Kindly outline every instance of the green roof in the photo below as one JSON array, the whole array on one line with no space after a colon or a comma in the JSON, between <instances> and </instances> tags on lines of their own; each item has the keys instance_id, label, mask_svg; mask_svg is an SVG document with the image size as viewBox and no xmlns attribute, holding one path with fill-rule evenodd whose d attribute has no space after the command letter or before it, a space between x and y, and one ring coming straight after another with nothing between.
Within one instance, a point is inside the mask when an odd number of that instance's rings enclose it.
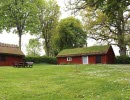
<instances>
[{"instance_id":1,"label":"green roof","mask_svg":"<svg viewBox=\"0 0 130 100\"><path fill-rule=\"evenodd\" d=\"M83 48L79 48L69 49L65 49L60 52L57 56L57 57L61 57L72 56L76 56L85 55L89 55L102 54L106 54L110 46L111 45L103 45L99 46L94 46Z\"/></svg>"}]
</instances>

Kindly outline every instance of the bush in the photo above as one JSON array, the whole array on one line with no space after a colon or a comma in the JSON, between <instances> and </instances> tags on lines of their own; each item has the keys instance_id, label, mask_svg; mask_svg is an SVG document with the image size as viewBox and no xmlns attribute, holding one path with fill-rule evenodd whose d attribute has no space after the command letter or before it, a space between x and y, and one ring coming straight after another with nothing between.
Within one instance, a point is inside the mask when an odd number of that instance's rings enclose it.
<instances>
[{"instance_id":1,"label":"bush","mask_svg":"<svg viewBox=\"0 0 130 100\"><path fill-rule=\"evenodd\" d=\"M24 61L28 62L31 61L29 62L40 63L44 63L53 64L57 64L57 61L55 57L49 57L45 56L42 56L38 57L25 57Z\"/></svg>"},{"instance_id":2,"label":"bush","mask_svg":"<svg viewBox=\"0 0 130 100\"><path fill-rule=\"evenodd\" d=\"M126 56L117 56L116 59L116 64L130 64L130 57Z\"/></svg>"}]
</instances>

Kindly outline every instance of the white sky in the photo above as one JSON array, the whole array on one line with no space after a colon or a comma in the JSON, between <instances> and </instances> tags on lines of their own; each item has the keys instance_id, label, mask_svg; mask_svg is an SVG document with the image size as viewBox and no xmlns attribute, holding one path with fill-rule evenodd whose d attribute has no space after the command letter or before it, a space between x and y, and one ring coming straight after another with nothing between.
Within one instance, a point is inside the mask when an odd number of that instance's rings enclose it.
<instances>
[{"instance_id":1,"label":"white sky","mask_svg":"<svg viewBox=\"0 0 130 100\"><path fill-rule=\"evenodd\" d=\"M0 42L5 43L11 44L15 44L18 45L18 41L19 39L17 35L16 34L8 33L5 31L1 34L0 35ZM70 12L65 11L65 4L64 4L66 0L57 0L58 3L61 8L60 11L61 9L61 17L60 18L62 19L67 17L71 15ZM25 34L27 35L23 35L22 38L22 50L26 55L26 45L27 45L30 38L34 38L35 37L28 35L30 34ZM93 40L88 40L87 43L88 41L88 46L93 46L91 45L95 44L95 41ZM119 50L118 48L114 46L113 48L116 55L119 55L118 49Z\"/></svg>"}]
</instances>

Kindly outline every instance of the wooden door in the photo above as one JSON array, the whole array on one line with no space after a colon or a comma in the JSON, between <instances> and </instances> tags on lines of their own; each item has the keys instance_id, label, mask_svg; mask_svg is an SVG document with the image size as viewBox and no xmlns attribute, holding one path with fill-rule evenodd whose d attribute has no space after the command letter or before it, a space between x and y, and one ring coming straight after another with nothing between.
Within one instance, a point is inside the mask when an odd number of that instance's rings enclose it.
<instances>
[{"instance_id":1,"label":"wooden door","mask_svg":"<svg viewBox=\"0 0 130 100\"><path fill-rule=\"evenodd\" d=\"M83 56L82 59L82 63L84 64L88 64L88 56Z\"/></svg>"}]
</instances>

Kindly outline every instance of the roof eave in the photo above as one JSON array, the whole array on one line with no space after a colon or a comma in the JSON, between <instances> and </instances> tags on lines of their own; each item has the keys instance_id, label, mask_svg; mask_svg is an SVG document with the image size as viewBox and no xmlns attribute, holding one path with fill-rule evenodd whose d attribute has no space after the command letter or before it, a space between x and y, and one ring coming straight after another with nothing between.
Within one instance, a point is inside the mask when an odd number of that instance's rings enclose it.
<instances>
[{"instance_id":1,"label":"roof eave","mask_svg":"<svg viewBox=\"0 0 130 100\"><path fill-rule=\"evenodd\" d=\"M6 55L10 55L21 56L26 56L23 54L18 54L6 53L0 53L1 54Z\"/></svg>"},{"instance_id":2,"label":"roof eave","mask_svg":"<svg viewBox=\"0 0 130 100\"><path fill-rule=\"evenodd\" d=\"M82 56L86 56L99 55L103 55L108 53L106 52L102 53L98 53L88 54L75 54L63 55L59 55L56 57L69 57Z\"/></svg>"}]
</instances>

